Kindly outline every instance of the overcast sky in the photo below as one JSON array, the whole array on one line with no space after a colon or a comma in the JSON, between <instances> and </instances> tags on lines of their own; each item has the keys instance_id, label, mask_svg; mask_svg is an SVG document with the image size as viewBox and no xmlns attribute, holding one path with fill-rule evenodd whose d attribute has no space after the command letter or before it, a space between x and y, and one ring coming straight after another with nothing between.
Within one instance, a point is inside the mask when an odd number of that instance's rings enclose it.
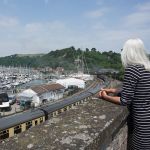
<instances>
[{"instance_id":1,"label":"overcast sky","mask_svg":"<svg viewBox=\"0 0 150 150\"><path fill-rule=\"evenodd\" d=\"M0 57L14 54L41 53L47 53L52 50L61 49L66 47L75 46L75 48L81 48L85 49L86 47L90 48L94 47L98 50L103 51L107 51L112 50L116 52L120 52L124 42L130 38L141 38L144 42L148 53L150 53L150 0L0 0Z\"/></svg>"}]
</instances>

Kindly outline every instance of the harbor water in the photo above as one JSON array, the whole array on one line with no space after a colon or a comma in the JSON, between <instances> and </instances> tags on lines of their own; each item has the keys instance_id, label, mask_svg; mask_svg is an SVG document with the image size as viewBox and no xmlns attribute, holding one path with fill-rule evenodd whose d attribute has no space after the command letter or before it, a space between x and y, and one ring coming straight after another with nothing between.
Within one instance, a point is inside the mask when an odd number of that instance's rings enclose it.
<instances>
[{"instance_id":1,"label":"harbor water","mask_svg":"<svg viewBox=\"0 0 150 150\"><path fill-rule=\"evenodd\" d=\"M21 88L25 89L29 88L33 86L39 85L47 83L47 81L46 80L36 79L34 80L32 80L24 84L18 86L18 88L20 88L23 89Z\"/></svg>"}]
</instances>

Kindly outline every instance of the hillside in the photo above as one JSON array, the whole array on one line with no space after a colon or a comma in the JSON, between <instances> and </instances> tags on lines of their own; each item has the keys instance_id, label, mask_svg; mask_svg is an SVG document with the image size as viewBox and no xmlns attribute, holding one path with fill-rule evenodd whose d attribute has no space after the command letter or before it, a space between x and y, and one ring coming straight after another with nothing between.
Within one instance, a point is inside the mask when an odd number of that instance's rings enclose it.
<instances>
[{"instance_id":1,"label":"hillside","mask_svg":"<svg viewBox=\"0 0 150 150\"><path fill-rule=\"evenodd\" d=\"M42 54L15 54L19 57L23 57L28 56L30 57L43 56L45 54L40 53Z\"/></svg>"},{"instance_id":2,"label":"hillside","mask_svg":"<svg viewBox=\"0 0 150 150\"><path fill-rule=\"evenodd\" d=\"M84 52L80 49L75 49L74 47L71 47L67 48L59 50L51 51L47 54L25 55L21 54L17 54L9 56L4 57L0 57L0 65L7 66L19 66L38 67L44 67L48 66L54 68L59 67L63 67L67 70L72 70L76 69L77 65L76 63L75 65L75 60L80 59L84 60L84 63L87 67L88 65L89 70L95 70L99 68L109 68L120 69L121 67L121 65L120 54L111 51L107 52L101 52L93 48L90 50L87 48Z\"/></svg>"}]
</instances>

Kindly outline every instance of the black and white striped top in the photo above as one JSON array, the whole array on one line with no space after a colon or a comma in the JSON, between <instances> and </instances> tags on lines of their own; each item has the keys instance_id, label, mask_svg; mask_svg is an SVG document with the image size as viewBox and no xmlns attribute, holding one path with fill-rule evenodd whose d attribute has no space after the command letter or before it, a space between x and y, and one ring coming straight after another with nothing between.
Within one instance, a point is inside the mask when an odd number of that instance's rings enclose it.
<instances>
[{"instance_id":1,"label":"black and white striped top","mask_svg":"<svg viewBox=\"0 0 150 150\"><path fill-rule=\"evenodd\" d=\"M129 138L128 145L130 148L127 149L136 150L150 150L150 71L145 70L143 65L131 65L130 66L126 68L125 73L123 85L123 89L121 93L121 97L120 100L122 105L127 105L128 109L129 109L128 126L129 130L128 134Z\"/></svg>"}]
</instances>

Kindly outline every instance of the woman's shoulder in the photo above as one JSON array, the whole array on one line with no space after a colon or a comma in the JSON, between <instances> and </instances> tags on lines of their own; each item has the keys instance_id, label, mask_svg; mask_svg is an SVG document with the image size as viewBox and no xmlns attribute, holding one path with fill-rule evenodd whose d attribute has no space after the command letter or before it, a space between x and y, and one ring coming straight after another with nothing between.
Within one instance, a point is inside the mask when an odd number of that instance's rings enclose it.
<instances>
[{"instance_id":1,"label":"woman's shoulder","mask_svg":"<svg viewBox=\"0 0 150 150\"><path fill-rule=\"evenodd\" d=\"M132 65L128 65L126 69L127 70L138 70L141 69L139 70L144 69L144 65L136 64L130 64Z\"/></svg>"},{"instance_id":2,"label":"woman's shoulder","mask_svg":"<svg viewBox=\"0 0 150 150\"><path fill-rule=\"evenodd\" d=\"M144 67L144 66L137 64L131 64L133 65L128 65L125 70L125 73L129 75L129 74L135 77L136 77L140 76L141 72L142 69L143 71Z\"/></svg>"}]
</instances>

